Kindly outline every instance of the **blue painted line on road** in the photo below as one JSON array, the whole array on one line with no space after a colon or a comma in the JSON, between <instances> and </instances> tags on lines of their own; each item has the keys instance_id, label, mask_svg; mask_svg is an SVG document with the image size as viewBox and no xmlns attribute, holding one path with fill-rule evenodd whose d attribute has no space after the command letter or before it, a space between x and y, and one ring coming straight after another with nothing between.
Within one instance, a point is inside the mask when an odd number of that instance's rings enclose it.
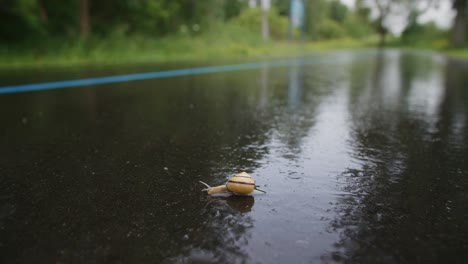
<instances>
[{"instance_id":1,"label":"blue painted line on road","mask_svg":"<svg viewBox=\"0 0 468 264\"><path fill-rule=\"evenodd\" d=\"M96 85L98 85L143 80L173 77L214 73L256 69L265 67L269 68L301 64L314 64L325 61L318 57L315 57L307 59L291 59L285 60L267 61L252 63L203 67L195 68L190 68L153 72L130 74L110 76L61 81L7 86L0 87L0 94L6 94L58 89Z\"/></svg>"}]
</instances>

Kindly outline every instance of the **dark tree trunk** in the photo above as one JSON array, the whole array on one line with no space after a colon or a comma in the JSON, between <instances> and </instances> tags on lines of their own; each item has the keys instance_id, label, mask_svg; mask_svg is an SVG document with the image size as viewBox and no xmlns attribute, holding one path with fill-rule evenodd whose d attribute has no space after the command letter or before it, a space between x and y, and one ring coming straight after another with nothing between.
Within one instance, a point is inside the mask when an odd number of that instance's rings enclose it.
<instances>
[{"instance_id":1,"label":"dark tree trunk","mask_svg":"<svg viewBox=\"0 0 468 264\"><path fill-rule=\"evenodd\" d=\"M456 16L453 25L451 39L451 45L454 47L458 47L463 46L466 42L466 35L465 30L466 32L467 14L466 15L467 7L467 0L454 0L453 8L456 10Z\"/></svg>"},{"instance_id":2,"label":"dark tree trunk","mask_svg":"<svg viewBox=\"0 0 468 264\"><path fill-rule=\"evenodd\" d=\"M90 31L89 14L89 4L88 0L79 0L79 9L80 29L80 34L83 39L86 39L89 35Z\"/></svg>"},{"instance_id":3,"label":"dark tree trunk","mask_svg":"<svg viewBox=\"0 0 468 264\"><path fill-rule=\"evenodd\" d=\"M384 47L386 44L386 37L387 33L385 32L379 32L379 47Z\"/></svg>"},{"instance_id":4,"label":"dark tree trunk","mask_svg":"<svg viewBox=\"0 0 468 264\"><path fill-rule=\"evenodd\" d=\"M379 47L384 47L386 43L386 36L388 32L386 28L383 24L383 22L384 18L382 16L378 21L377 32L379 35Z\"/></svg>"},{"instance_id":5,"label":"dark tree trunk","mask_svg":"<svg viewBox=\"0 0 468 264\"><path fill-rule=\"evenodd\" d=\"M37 1L37 4L39 8L39 14L41 19L43 23L47 23L48 21L48 14L47 10L41 2L42 1Z\"/></svg>"}]
</instances>

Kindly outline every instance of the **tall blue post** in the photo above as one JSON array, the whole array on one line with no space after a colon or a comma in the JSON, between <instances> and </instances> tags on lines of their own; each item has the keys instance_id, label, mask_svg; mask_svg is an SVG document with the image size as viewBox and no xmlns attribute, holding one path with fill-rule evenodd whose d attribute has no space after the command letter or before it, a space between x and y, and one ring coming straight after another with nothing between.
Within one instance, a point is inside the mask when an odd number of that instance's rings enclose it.
<instances>
[{"instance_id":1,"label":"tall blue post","mask_svg":"<svg viewBox=\"0 0 468 264\"><path fill-rule=\"evenodd\" d=\"M289 24L288 33L288 37L291 41L293 37L293 32L295 28L298 28L300 32L300 39L303 40L303 35L304 13L304 5L303 0L290 0Z\"/></svg>"}]
</instances>

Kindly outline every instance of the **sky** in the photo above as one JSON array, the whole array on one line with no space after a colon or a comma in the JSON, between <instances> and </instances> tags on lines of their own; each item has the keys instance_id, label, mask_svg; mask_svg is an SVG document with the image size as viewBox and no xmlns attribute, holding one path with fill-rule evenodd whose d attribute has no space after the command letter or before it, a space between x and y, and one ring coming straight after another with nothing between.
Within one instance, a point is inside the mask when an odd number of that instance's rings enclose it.
<instances>
[{"instance_id":1,"label":"sky","mask_svg":"<svg viewBox=\"0 0 468 264\"><path fill-rule=\"evenodd\" d=\"M450 28L455 14L453 10L451 5L452 1L448 0L440 0L438 6L430 8L425 14L421 15L418 21L421 23L425 23L433 21L441 28L446 29ZM405 24L404 20L397 16L394 16L389 19L388 23L391 31L396 34L400 34L404 28ZM355 0L339 0L348 6L353 8Z\"/></svg>"}]
</instances>

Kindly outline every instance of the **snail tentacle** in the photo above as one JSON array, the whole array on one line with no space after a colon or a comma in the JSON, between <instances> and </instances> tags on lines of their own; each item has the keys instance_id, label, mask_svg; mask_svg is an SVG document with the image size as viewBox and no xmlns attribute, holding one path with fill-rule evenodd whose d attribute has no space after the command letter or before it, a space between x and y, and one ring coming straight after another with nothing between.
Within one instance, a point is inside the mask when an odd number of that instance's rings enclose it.
<instances>
[{"instance_id":1,"label":"snail tentacle","mask_svg":"<svg viewBox=\"0 0 468 264\"><path fill-rule=\"evenodd\" d=\"M226 185L212 186L211 186L206 183L202 181L198 181L202 184L208 188L201 189L203 190L201 191L207 191L208 194L215 194L230 193L230 192L226 187Z\"/></svg>"},{"instance_id":2,"label":"snail tentacle","mask_svg":"<svg viewBox=\"0 0 468 264\"><path fill-rule=\"evenodd\" d=\"M201 190L203 191L207 191L212 187L206 183L202 181L199 181L199 182L207 187L207 188Z\"/></svg>"},{"instance_id":3,"label":"snail tentacle","mask_svg":"<svg viewBox=\"0 0 468 264\"><path fill-rule=\"evenodd\" d=\"M266 191L262 190L258 188L257 189L257 185L254 189L263 193L266 193Z\"/></svg>"}]
</instances>

